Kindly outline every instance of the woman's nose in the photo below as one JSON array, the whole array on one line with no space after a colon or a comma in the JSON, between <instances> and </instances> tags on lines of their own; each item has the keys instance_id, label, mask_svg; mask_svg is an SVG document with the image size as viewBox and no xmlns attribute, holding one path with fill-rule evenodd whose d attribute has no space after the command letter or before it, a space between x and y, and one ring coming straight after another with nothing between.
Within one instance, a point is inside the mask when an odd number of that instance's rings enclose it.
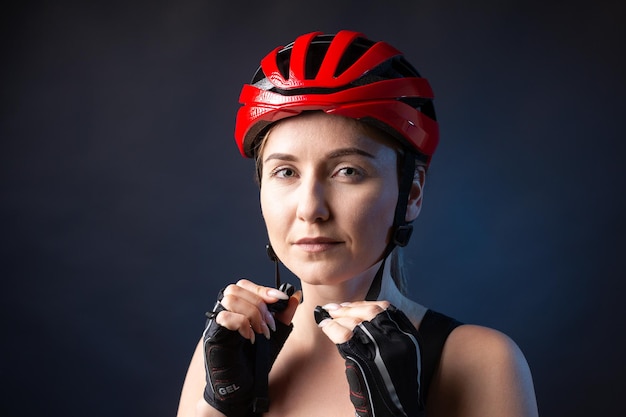
<instances>
[{"instance_id":1,"label":"woman's nose","mask_svg":"<svg viewBox=\"0 0 626 417\"><path fill-rule=\"evenodd\" d=\"M330 213L326 193L326 186L320 181L316 179L309 179L301 183L300 189L298 194L297 211L297 218L303 221L313 223L328 220Z\"/></svg>"}]
</instances>

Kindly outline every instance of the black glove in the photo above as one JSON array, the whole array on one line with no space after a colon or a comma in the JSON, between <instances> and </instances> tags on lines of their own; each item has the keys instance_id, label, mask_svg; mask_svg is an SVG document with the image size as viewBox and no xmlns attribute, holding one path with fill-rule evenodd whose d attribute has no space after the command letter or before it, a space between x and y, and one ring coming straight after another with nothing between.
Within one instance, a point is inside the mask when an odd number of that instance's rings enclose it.
<instances>
[{"instance_id":1,"label":"black glove","mask_svg":"<svg viewBox=\"0 0 626 417\"><path fill-rule=\"evenodd\" d=\"M257 338L257 342L253 344L247 339L241 336L238 331L232 331L216 323L215 318L219 312L226 310L220 302L223 295L221 291L212 313L207 313L208 319L203 335L205 357L206 383L204 397L208 404L229 417L241 417L246 416L253 412L263 412L268 410L267 393L262 391L267 389L267 374L283 346L291 331L293 326L276 321L276 331L271 331L269 342L263 337ZM261 389L256 386L255 376L259 376L259 370L265 374L256 379L266 378L261 384Z\"/></svg>"},{"instance_id":2,"label":"black glove","mask_svg":"<svg viewBox=\"0 0 626 417\"><path fill-rule=\"evenodd\" d=\"M391 305L386 311L380 313L371 320L363 322L354 329L352 339L337 346L346 364L346 375L349 383L351 399L358 417L396 417L400 416L415 417L423 415L423 402L421 390L421 363L420 336L405 314Z\"/></svg>"}]
</instances>

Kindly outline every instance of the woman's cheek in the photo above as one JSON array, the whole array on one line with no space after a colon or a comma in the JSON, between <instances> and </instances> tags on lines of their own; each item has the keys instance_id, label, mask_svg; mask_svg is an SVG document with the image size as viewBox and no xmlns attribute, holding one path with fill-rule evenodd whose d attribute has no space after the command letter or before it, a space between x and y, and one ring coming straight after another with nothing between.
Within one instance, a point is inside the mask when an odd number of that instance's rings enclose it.
<instances>
[{"instance_id":1,"label":"woman's cheek","mask_svg":"<svg viewBox=\"0 0 626 417\"><path fill-rule=\"evenodd\" d=\"M261 191L261 210L265 223L269 237L274 241L272 245L279 245L285 239L288 227L289 219L293 218L293 213L294 209L289 202L287 196L282 196L277 193L273 193L269 190Z\"/></svg>"}]
</instances>

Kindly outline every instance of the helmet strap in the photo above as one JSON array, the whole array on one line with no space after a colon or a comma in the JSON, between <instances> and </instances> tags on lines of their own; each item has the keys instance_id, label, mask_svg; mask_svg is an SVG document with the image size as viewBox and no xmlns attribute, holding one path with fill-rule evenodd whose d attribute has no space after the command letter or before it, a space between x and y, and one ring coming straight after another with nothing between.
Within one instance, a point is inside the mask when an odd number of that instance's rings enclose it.
<instances>
[{"instance_id":1,"label":"helmet strap","mask_svg":"<svg viewBox=\"0 0 626 417\"><path fill-rule=\"evenodd\" d=\"M279 263L279 259L274 251L272 246L268 243L266 246L267 255L272 262L274 262L275 272L275 288L279 289L281 285L280 272Z\"/></svg>"},{"instance_id":2,"label":"helmet strap","mask_svg":"<svg viewBox=\"0 0 626 417\"><path fill-rule=\"evenodd\" d=\"M406 221L406 215L408 202L415 177L416 157L413 153L407 151L402 158L399 176L399 193L393 223L393 234L390 243L402 247L407 245L411 236L413 226ZM392 247L389 253L394 248Z\"/></svg>"}]
</instances>

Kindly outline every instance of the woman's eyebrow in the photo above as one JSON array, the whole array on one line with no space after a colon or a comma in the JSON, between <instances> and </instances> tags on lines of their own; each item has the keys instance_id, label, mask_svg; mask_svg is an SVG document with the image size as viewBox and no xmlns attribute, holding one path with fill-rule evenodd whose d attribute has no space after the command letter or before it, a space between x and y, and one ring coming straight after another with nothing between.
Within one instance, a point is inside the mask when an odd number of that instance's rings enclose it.
<instances>
[{"instance_id":1,"label":"woman's eyebrow","mask_svg":"<svg viewBox=\"0 0 626 417\"><path fill-rule=\"evenodd\" d=\"M373 159L375 158L375 155L356 147L350 147L346 148L342 148L334 150L328 154L327 153L327 158L331 159L338 158L351 155L358 155ZM263 162L266 163L271 160L290 161L292 162L298 160L294 155L285 153L272 153L265 158Z\"/></svg>"},{"instance_id":2,"label":"woman's eyebrow","mask_svg":"<svg viewBox=\"0 0 626 417\"><path fill-rule=\"evenodd\" d=\"M265 163L271 160L291 161L295 161L296 159L293 155L284 153L275 153L268 155L263 162Z\"/></svg>"},{"instance_id":3,"label":"woman's eyebrow","mask_svg":"<svg viewBox=\"0 0 626 417\"><path fill-rule=\"evenodd\" d=\"M334 150L327 155L328 158L337 158L345 156L354 155L358 155L363 156L374 159L375 157L374 155L359 148L353 147L343 148Z\"/></svg>"}]
</instances>

